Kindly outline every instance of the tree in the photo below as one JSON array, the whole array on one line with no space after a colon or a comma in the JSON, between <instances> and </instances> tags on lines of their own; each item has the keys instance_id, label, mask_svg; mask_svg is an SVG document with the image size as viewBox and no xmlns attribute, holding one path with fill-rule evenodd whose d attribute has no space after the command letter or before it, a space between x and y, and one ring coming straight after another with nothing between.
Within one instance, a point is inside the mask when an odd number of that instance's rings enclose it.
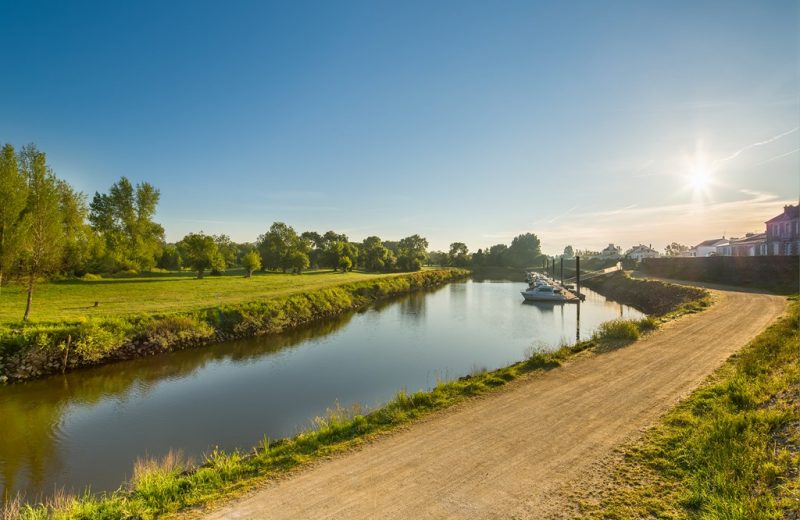
<instances>
[{"instance_id":1,"label":"tree","mask_svg":"<svg viewBox=\"0 0 800 520\"><path fill-rule=\"evenodd\" d=\"M28 182L28 196L24 216L25 222L24 226L25 232L22 244L21 257L22 271L27 278L27 300L23 321L27 321L31 310L34 287L37 277L48 275L59 267L63 245L63 232L58 183L55 176L46 163L45 155L31 145L23 148L21 155L21 168Z\"/></svg>"},{"instance_id":2,"label":"tree","mask_svg":"<svg viewBox=\"0 0 800 520\"><path fill-rule=\"evenodd\" d=\"M352 268L353 264L352 260L347 256L342 256L339 261L339 268L343 271L341 272L346 272Z\"/></svg>"},{"instance_id":3,"label":"tree","mask_svg":"<svg viewBox=\"0 0 800 520\"><path fill-rule=\"evenodd\" d=\"M96 193L90 205L90 221L94 230L102 236L106 243L107 254L111 256L111 263L117 269L128 269L149 270L155 265L156 259L160 255L164 237L163 227L153 221L160 195L159 191L147 182L138 184L134 187L126 177L122 177L119 181L111 186L108 194Z\"/></svg>"},{"instance_id":4,"label":"tree","mask_svg":"<svg viewBox=\"0 0 800 520\"><path fill-rule=\"evenodd\" d=\"M516 267L525 267L532 266L541 255L540 242L537 236L531 233L525 233L514 238L507 252L508 260L509 265Z\"/></svg>"},{"instance_id":5,"label":"tree","mask_svg":"<svg viewBox=\"0 0 800 520\"><path fill-rule=\"evenodd\" d=\"M88 211L85 195L74 190L66 181L57 180L57 184L59 195L60 208L64 233L63 256L60 271L74 275L80 275L86 272L92 256L99 248L98 238L86 222Z\"/></svg>"},{"instance_id":6,"label":"tree","mask_svg":"<svg viewBox=\"0 0 800 520\"><path fill-rule=\"evenodd\" d=\"M574 258L575 254L572 246L571 245L567 245L564 249L563 256L564 258L569 259Z\"/></svg>"},{"instance_id":7,"label":"tree","mask_svg":"<svg viewBox=\"0 0 800 520\"><path fill-rule=\"evenodd\" d=\"M25 176L18 168L18 158L12 145L6 143L0 152L0 289L4 278L19 255L25 231L24 211L26 206L28 195L28 188Z\"/></svg>"},{"instance_id":8,"label":"tree","mask_svg":"<svg viewBox=\"0 0 800 520\"><path fill-rule=\"evenodd\" d=\"M400 240L397 246L398 251L397 262L398 268L402 271L415 271L420 270L427 257L426 252L428 243L426 239L416 234Z\"/></svg>"},{"instance_id":9,"label":"tree","mask_svg":"<svg viewBox=\"0 0 800 520\"><path fill-rule=\"evenodd\" d=\"M309 267L310 263L308 255L306 252L299 250L292 250L286 258L284 270L291 269L294 273L299 274L305 269Z\"/></svg>"},{"instance_id":10,"label":"tree","mask_svg":"<svg viewBox=\"0 0 800 520\"><path fill-rule=\"evenodd\" d=\"M187 265L197 272L197 278L202 280L205 270L216 270L220 272L224 271L225 267L225 261L215 241L213 236L206 235L202 233L191 233L185 236L178 245L182 255Z\"/></svg>"},{"instance_id":11,"label":"tree","mask_svg":"<svg viewBox=\"0 0 800 520\"><path fill-rule=\"evenodd\" d=\"M242 256L241 260L241 264L244 268L246 273L245 277L251 277L253 272L261 268L261 256L257 250L251 250Z\"/></svg>"},{"instance_id":12,"label":"tree","mask_svg":"<svg viewBox=\"0 0 800 520\"><path fill-rule=\"evenodd\" d=\"M365 270L375 272L380 272L389 270L393 268L395 260L394 255L382 242L380 238L376 236L371 236L366 238L362 242L361 253L360 257L361 263Z\"/></svg>"},{"instance_id":13,"label":"tree","mask_svg":"<svg viewBox=\"0 0 800 520\"><path fill-rule=\"evenodd\" d=\"M465 267L469 264L470 258L466 244L459 242L455 242L450 245L448 256L449 265L459 267Z\"/></svg>"},{"instance_id":14,"label":"tree","mask_svg":"<svg viewBox=\"0 0 800 520\"><path fill-rule=\"evenodd\" d=\"M222 234L213 236L214 240L218 247L220 253L224 259L227 266L235 265L237 260L238 246L226 235Z\"/></svg>"},{"instance_id":15,"label":"tree","mask_svg":"<svg viewBox=\"0 0 800 520\"><path fill-rule=\"evenodd\" d=\"M666 256L680 256L684 253L690 250L690 247L679 243L674 242L666 246L665 250Z\"/></svg>"},{"instance_id":16,"label":"tree","mask_svg":"<svg viewBox=\"0 0 800 520\"><path fill-rule=\"evenodd\" d=\"M183 263L178 247L173 244L167 244L164 248L157 264L157 267L168 270L181 270Z\"/></svg>"},{"instance_id":17,"label":"tree","mask_svg":"<svg viewBox=\"0 0 800 520\"><path fill-rule=\"evenodd\" d=\"M257 246L262 258L263 268L272 270L281 269L285 272L289 269L297 269L298 265L305 264L300 270L307 268L309 264L308 255L311 249L311 244L296 233L293 228L281 222L274 222L267 232L258 237ZM299 253L306 258L306 262L300 262L295 253Z\"/></svg>"},{"instance_id":18,"label":"tree","mask_svg":"<svg viewBox=\"0 0 800 520\"><path fill-rule=\"evenodd\" d=\"M429 251L427 255L427 264L430 265L444 266L449 265L450 261L448 254L442 251Z\"/></svg>"},{"instance_id":19,"label":"tree","mask_svg":"<svg viewBox=\"0 0 800 520\"><path fill-rule=\"evenodd\" d=\"M486 265L493 266L503 266L507 265L507 260L508 246L504 244L497 244L490 247L488 252L486 261Z\"/></svg>"}]
</instances>

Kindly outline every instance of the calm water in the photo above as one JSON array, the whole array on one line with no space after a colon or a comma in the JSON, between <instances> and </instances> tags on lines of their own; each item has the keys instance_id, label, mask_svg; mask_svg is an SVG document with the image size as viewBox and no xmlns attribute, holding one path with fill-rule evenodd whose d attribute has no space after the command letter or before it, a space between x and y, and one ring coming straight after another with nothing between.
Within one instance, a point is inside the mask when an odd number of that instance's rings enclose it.
<instances>
[{"instance_id":1,"label":"calm water","mask_svg":"<svg viewBox=\"0 0 800 520\"><path fill-rule=\"evenodd\" d=\"M357 402L371 408L387 401L400 389L430 389L438 379L452 379L482 368L494 369L522 359L531 348L548 349L589 336L601 322L620 317L635 318L642 314L589 291L582 305L523 304L519 292L525 285L518 282L469 282L451 284L435 291L408 296L288 334L220 344L206 348L111 365L0 389L0 496L22 490L30 500L61 487L77 492L90 485L93 490L117 488L129 475L136 457L162 455L174 447L197 460L212 447L249 449L264 437L277 438L294 434L338 402L345 407Z\"/></svg>"}]
</instances>

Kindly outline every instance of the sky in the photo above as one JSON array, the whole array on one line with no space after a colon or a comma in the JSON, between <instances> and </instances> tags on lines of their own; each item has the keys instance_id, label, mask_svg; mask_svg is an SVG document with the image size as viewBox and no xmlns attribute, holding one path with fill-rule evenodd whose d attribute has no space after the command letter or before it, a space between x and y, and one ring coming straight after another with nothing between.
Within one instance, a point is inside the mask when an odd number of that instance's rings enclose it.
<instances>
[{"instance_id":1,"label":"sky","mask_svg":"<svg viewBox=\"0 0 800 520\"><path fill-rule=\"evenodd\" d=\"M275 221L284 221L299 231L333 229L359 241L370 234L393 240L416 233L428 238L432 249L447 249L450 242L463 241L474 251L531 231L541 238L544 252L558 253L567 245L596 251L611 242L627 248L640 242L660 249L674 241L691 245L706 239L763 231L763 222L800 198L800 3L793 1L591 1L571 2L497 1L321 1L17 2L0 1L0 141L19 146L33 142L46 153L54 172L90 197L122 177L154 184L162 192L157 217L171 242L192 231L227 234L237 241L253 241Z\"/></svg>"}]
</instances>

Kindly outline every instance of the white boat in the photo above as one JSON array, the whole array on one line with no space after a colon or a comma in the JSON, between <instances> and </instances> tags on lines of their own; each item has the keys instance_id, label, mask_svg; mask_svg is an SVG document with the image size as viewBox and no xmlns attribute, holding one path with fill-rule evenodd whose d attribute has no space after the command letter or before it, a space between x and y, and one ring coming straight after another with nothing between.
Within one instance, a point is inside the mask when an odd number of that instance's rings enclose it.
<instances>
[{"instance_id":1,"label":"white boat","mask_svg":"<svg viewBox=\"0 0 800 520\"><path fill-rule=\"evenodd\" d=\"M562 294L561 290L554 287L551 285L541 284L520 292L526 301L546 301L553 302L566 301L567 298Z\"/></svg>"}]
</instances>

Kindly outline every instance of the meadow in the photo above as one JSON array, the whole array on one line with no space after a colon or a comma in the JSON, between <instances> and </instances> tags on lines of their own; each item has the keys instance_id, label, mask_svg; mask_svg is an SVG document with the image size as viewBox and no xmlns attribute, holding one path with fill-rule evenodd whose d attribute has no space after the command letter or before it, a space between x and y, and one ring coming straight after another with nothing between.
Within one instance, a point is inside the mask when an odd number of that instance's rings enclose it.
<instances>
[{"instance_id":1,"label":"meadow","mask_svg":"<svg viewBox=\"0 0 800 520\"><path fill-rule=\"evenodd\" d=\"M226 305L290 295L355 282L365 281L401 274L397 273L388 274L356 272L335 272L331 270L310 271L299 275L270 272L253 274L252 278L244 278L242 269L231 269L222 276L208 276L197 280L194 272L183 271L144 274L131 277L84 279L69 279L38 284L33 293L33 309L30 321L35 322L73 321L81 318L112 317L152 313L165 313L194 310L219 305ZM0 294L0 323L19 322L25 307L26 288L18 283L2 287Z\"/></svg>"}]
</instances>

